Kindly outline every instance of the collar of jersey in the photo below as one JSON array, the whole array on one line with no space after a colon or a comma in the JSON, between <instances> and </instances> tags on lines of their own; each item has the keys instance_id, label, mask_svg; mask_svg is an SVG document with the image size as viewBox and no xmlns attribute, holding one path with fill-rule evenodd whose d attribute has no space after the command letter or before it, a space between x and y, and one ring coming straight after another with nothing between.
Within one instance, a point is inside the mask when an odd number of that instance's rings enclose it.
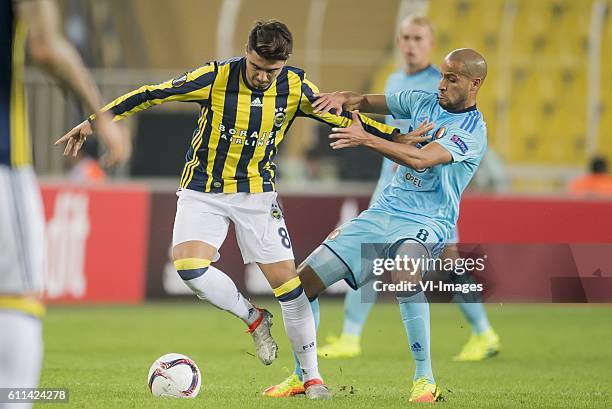
<instances>
[{"instance_id":1,"label":"collar of jersey","mask_svg":"<svg viewBox=\"0 0 612 409\"><path fill-rule=\"evenodd\" d=\"M407 77L412 77L420 75L425 73L431 70L432 69L436 70L435 69L432 64L428 64L427 66L420 70L416 72L409 74L404 70L402 70L402 73Z\"/></svg>"},{"instance_id":2,"label":"collar of jersey","mask_svg":"<svg viewBox=\"0 0 612 409\"><path fill-rule=\"evenodd\" d=\"M455 111L447 110L446 111L453 114L460 114L468 112L477 110L477 106L475 105L474 105L467 108L460 110Z\"/></svg>"}]
</instances>

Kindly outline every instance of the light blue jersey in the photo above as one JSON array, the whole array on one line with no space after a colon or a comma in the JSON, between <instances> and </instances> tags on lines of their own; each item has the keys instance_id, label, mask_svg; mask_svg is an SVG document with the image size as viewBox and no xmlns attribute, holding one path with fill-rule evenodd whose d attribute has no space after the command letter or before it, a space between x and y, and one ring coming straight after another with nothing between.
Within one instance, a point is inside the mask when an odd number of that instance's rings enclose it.
<instances>
[{"instance_id":1,"label":"light blue jersey","mask_svg":"<svg viewBox=\"0 0 612 409\"><path fill-rule=\"evenodd\" d=\"M482 118L482 114L474 107L458 112L450 112L440 107L436 93L413 90L407 90L385 96L389 110L396 119L409 119L413 128L427 118L437 126L431 133L438 137L432 143L438 143L448 150L453 158L452 162L424 169L417 170L404 166L399 167L392 181L384 190L381 196L373 206L400 215L422 221L429 225L433 224L444 231L446 240L450 237L458 219L460 197L477 169L487 148L487 134L486 125ZM444 133L437 132L443 128Z\"/></svg>"},{"instance_id":2,"label":"light blue jersey","mask_svg":"<svg viewBox=\"0 0 612 409\"><path fill-rule=\"evenodd\" d=\"M395 72L388 77L385 88L385 94L388 95L407 90L421 90L431 92L436 92L440 80L441 74L439 70L434 65L429 65L428 67L414 74L409 74L403 69ZM380 175L370 201L370 206L377 201L385 187L390 184L399 165L388 158L383 158ZM385 123L399 129L403 133L409 133L413 128L409 119L396 119L388 114L385 118ZM458 242L458 237L456 229L451 233L448 243L454 243ZM416 126L420 125L419 122Z\"/></svg>"},{"instance_id":3,"label":"light blue jersey","mask_svg":"<svg viewBox=\"0 0 612 409\"><path fill-rule=\"evenodd\" d=\"M407 74L405 70L398 70L389 76L385 88L385 94L387 95L406 90L416 89L425 91L436 92L439 81L441 76L440 72L436 67L429 65L428 67L414 74ZM383 158L380 175L374 192L372 196L370 204L373 204L378 198L384 189L392 180L398 165L394 162L386 158ZM411 129L411 121L406 119L396 119L389 115L385 117L385 123L399 129L403 133L408 133Z\"/></svg>"},{"instance_id":4,"label":"light blue jersey","mask_svg":"<svg viewBox=\"0 0 612 409\"><path fill-rule=\"evenodd\" d=\"M458 112L445 111L439 104L437 94L423 91L407 90L386 96L389 110L395 118L409 120L413 128L427 118L437 126L431 133L438 137L430 143L439 143L453 156L450 163L437 165L431 168L417 170L401 165L390 184L385 188L377 201L368 209L330 234L322 244L343 262L349 271L341 269L336 270L325 268L323 259L313 254L306 261L314 270L325 285L329 286L340 279L345 279L353 289L357 289L373 278L372 269L362 263L372 262L373 256L362 253L364 243L384 243L384 247L371 247L373 251L385 257L393 257L397 245L409 240L423 244L431 258L438 257L444 246L452 240L459 212L459 201L462 194L478 167L487 147L486 128L480 112L474 107Z\"/></svg>"}]
</instances>

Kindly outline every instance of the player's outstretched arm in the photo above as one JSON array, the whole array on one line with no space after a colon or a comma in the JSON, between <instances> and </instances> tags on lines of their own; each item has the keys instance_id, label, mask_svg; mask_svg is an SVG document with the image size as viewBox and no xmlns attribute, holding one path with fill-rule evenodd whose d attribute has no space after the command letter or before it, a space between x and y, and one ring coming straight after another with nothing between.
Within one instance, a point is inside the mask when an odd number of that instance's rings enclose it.
<instances>
[{"instance_id":1,"label":"player's outstretched arm","mask_svg":"<svg viewBox=\"0 0 612 409\"><path fill-rule=\"evenodd\" d=\"M215 64L208 64L204 66L175 78L156 85L146 85L120 96L102 108L100 113L91 115L88 120L81 123L55 142L56 145L66 143L64 155L76 155L83 144L87 136L91 135L93 131L92 124L100 133L113 121L117 121L149 108L153 106L173 101L205 103L209 98L211 86L216 74Z\"/></svg>"},{"instance_id":2,"label":"player's outstretched arm","mask_svg":"<svg viewBox=\"0 0 612 409\"><path fill-rule=\"evenodd\" d=\"M402 165L408 166L414 169L422 169L444 163L450 163L453 159L450 153L447 149L436 143L431 143L420 149L413 145L419 142L423 142L429 138L423 136L426 131L432 124L427 125L423 124L415 131L406 135L405 141L411 141L411 143L403 143L395 142L383 139L369 133L364 129L359 119L358 113L353 112L353 121L352 125L346 128L333 128L329 138L335 140L329 144L334 149L340 149L358 146L364 146L369 148Z\"/></svg>"},{"instance_id":3,"label":"player's outstretched arm","mask_svg":"<svg viewBox=\"0 0 612 409\"><path fill-rule=\"evenodd\" d=\"M129 137L126 129L113 122L110 114L106 112L99 112L96 124L97 130L100 137L107 148L107 151L103 157L104 166L112 166L126 161L131 154L131 147ZM72 156L76 157L86 140L93 132L92 124L87 119L75 127L55 141L54 145L58 145L65 144L64 156Z\"/></svg>"},{"instance_id":4,"label":"player's outstretched arm","mask_svg":"<svg viewBox=\"0 0 612 409\"><path fill-rule=\"evenodd\" d=\"M184 102L194 102L202 104L206 102L210 96L211 85L216 75L216 64L210 63L186 73L176 78L154 85L144 85L137 89L127 93L117 98L102 108L102 112L108 112L112 114L115 121L128 117L136 113L147 109L153 106L175 101ZM97 121L97 117L95 114L89 117L90 121Z\"/></svg>"},{"instance_id":5,"label":"player's outstretched arm","mask_svg":"<svg viewBox=\"0 0 612 409\"><path fill-rule=\"evenodd\" d=\"M349 127L352 123L352 117L350 112L344 110L329 112L323 112L315 113L313 104L316 100L315 94L319 92L316 86L308 80L304 78L302 84L303 97L300 101L300 105L298 115L305 116L318 120L334 127ZM381 123L361 114L357 115L366 131L379 137L390 140L399 135L399 130L391 126Z\"/></svg>"},{"instance_id":6,"label":"player's outstretched arm","mask_svg":"<svg viewBox=\"0 0 612 409\"><path fill-rule=\"evenodd\" d=\"M321 93L315 94L316 100L312 105L314 113L327 113L334 109L336 113L343 111L349 111L358 110L363 112L381 114L388 114L389 112L386 101L385 96L381 94L361 94L350 91L337 91L332 93Z\"/></svg>"},{"instance_id":7,"label":"player's outstretched arm","mask_svg":"<svg viewBox=\"0 0 612 409\"><path fill-rule=\"evenodd\" d=\"M74 92L87 109L93 112L97 111L101 105L101 98L97 87L91 76L86 69L77 51L61 32L58 11L54 2L49 0L25 1L16 3L16 10L19 20L25 22L28 28L28 47L31 58L39 66ZM110 116L103 116L99 126L99 133L103 143L108 148L107 163L112 164L128 160L130 149L129 142L117 125L111 123ZM65 154L69 154L74 151L75 156L88 135L79 133L78 138L71 137L66 139L69 143L66 148Z\"/></svg>"}]
</instances>

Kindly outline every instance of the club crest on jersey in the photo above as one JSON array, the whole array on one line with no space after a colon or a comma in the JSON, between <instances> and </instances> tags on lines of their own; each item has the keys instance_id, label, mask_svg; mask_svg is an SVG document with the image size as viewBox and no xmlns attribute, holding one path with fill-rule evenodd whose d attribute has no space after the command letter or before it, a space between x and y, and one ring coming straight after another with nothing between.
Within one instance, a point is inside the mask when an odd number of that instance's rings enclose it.
<instances>
[{"instance_id":1,"label":"club crest on jersey","mask_svg":"<svg viewBox=\"0 0 612 409\"><path fill-rule=\"evenodd\" d=\"M285 108L281 107L279 107L275 109L274 124L277 128L278 127L282 126L285 120L286 116L286 112Z\"/></svg>"},{"instance_id":2,"label":"club crest on jersey","mask_svg":"<svg viewBox=\"0 0 612 409\"><path fill-rule=\"evenodd\" d=\"M458 135L454 134L451 138L451 140L460 150L464 155L468 150L468 146L467 145Z\"/></svg>"},{"instance_id":3,"label":"club crest on jersey","mask_svg":"<svg viewBox=\"0 0 612 409\"><path fill-rule=\"evenodd\" d=\"M439 139L443 137L446 132L446 128L442 127L436 131L434 135L434 139Z\"/></svg>"},{"instance_id":4,"label":"club crest on jersey","mask_svg":"<svg viewBox=\"0 0 612 409\"><path fill-rule=\"evenodd\" d=\"M172 86L175 87L179 87L185 84L187 80L187 72L183 74L183 75L172 80Z\"/></svg>"},{"instance_id":5,"label":"club crest on jersey","mask_svg":"<svg viewBox=\"0 0 612 409\"><path fill-rule=\"evenodd\" d=\"M336 238L340 235L341 230L342 229L338 228L334 230L327 236L327 240L332 240Z\"/></svg>"}]
</instances>

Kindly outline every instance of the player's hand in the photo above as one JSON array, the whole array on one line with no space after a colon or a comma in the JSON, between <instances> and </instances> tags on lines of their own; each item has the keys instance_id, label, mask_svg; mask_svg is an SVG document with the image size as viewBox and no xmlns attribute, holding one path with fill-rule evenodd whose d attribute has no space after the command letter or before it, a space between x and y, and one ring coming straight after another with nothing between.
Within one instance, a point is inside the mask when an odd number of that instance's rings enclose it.
<instances>
[{"instance_id":1,"label":"player's hand","mask_svg":"<svg viewBox=\"0 0 612 409\"><path fill-rule=\"evenodd\" d=\"M111 166L124 162L129 158L131 151L131 147L125 131L117 124L112 121L109 114L101 113L96 120L97 131L101 140L108 150L103 159L104 166ZM57 140L54 145L65 144L64 156L73 155L75 158L88 137L94 132L91 123L86 120L81 123Z\"/></svg>"},{"instance_id":2,"label":"player's hand","mask_svg":"<svg viewBox=\"0 0 612 409\"><path fill-rule=\"evenodd\" d=\"M329 139L335 139L335 141L330 143L331 149L341 149L364 145L373 138L376 137L366 132L357 111L352 111L352 124L346 128L332 128L333 133L329 135Z\"/></svg>"},{"instance_id":3,"label":"player's hand","mask_svg":"<svg viewBox=\"0 0 612 409\"><path fill-rule=\"evenodd\" d=\"M81 123L75 127L56 141L55 141L54 145L66 143L65 149L63 155L67 156L71 155L75 157L77 156L78 152L86 141L87 137L91 135L93 132L90 122L86 120Z\"/></svg>"},{"instance_id":4,"label":"player's hand","mask_svg":"<svg viewBox=\"0 0 612 409\"><path fill-rule=\"evenodd\" d=\"M430 131L434 129L435 125L433 122L431 123L425 120L414 130L406 134L401 134L393 139L395 142L413 145L429 141L432 137L425 135Z\"/></svg>"},{"instance_id":5,"label":"player's hand","mask_svg":"<svg viewBox=\"0 0 612 409\"><path fill-rule=\"evenodd\" d=\"M331 109L335 109L335 114L339 114L344 110L342 109L348 110L348 107L342 107L348 102L348 98L340 92L334 92L332 93L321 93L315 94L316 99L314 103L312 103L313 113L317 114L328 113Z\"/></svg>"}]
</instances>

